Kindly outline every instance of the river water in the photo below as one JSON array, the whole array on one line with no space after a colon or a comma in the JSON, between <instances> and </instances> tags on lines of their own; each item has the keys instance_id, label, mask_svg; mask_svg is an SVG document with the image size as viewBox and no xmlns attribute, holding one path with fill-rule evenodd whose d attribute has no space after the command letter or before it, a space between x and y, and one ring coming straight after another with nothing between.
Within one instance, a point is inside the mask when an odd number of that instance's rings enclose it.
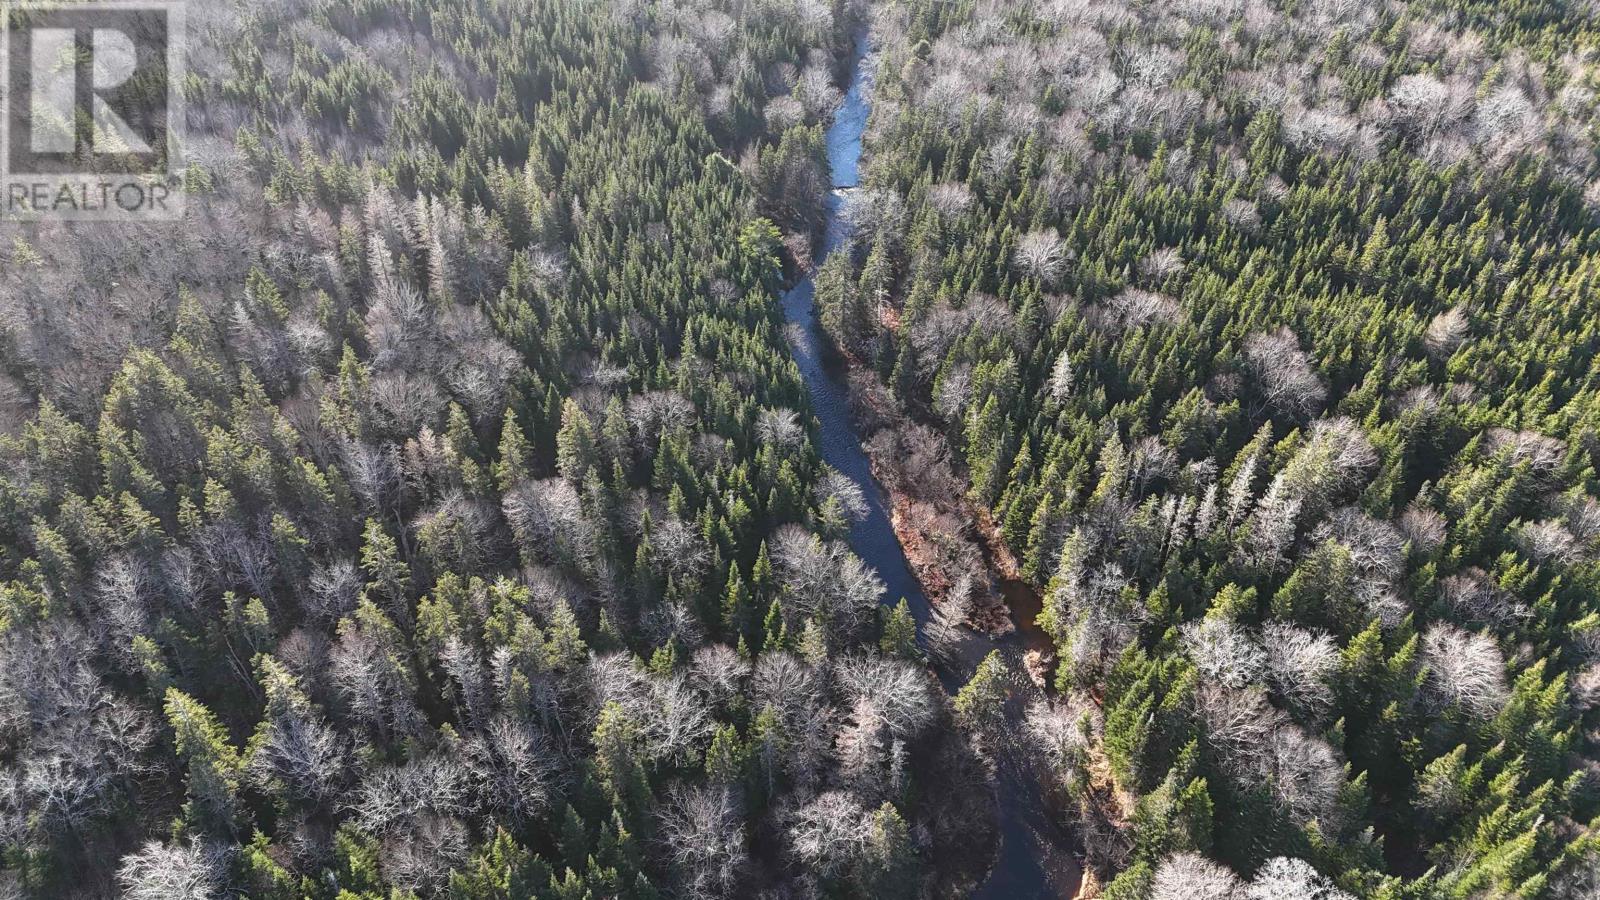
<instances>
[{"instance_id":1,"label":"river water","mask_svg":"<svg viewBox=\"0 0 1600 900\"><path fill-rule=\"evenodd\" d=\"M904 597L917 623L919 639L926 648L933 610L912 572L890 523L888 499L873 475L850 415L844 387L826 365L825 341L814 309L814 285L808 276L783 295L782 304L793 353L809 391L813 412L820 424L820 452L824 461L859 484L867 501L868 514L852 527L849 538L853 551L876 570L886 587L885 602L894 604ZM1000 753L996 793L999 817L1000 844L992 871L973 896L987 900L1024 900L1073 896L1081 875L1069 851L1070 838L1053 818L1040 796L1036 776L1027 763L1026 754L1013 751ZM869 112L871 80L868 37L863 31L857 38L848 90L825 136L833 190L827 199L828 219L816 263L845 244L849 235L844 210L850 192L859 185L859 165ZM1018 673L1023 643L1015 634L992 640L966 631L957 639L962 646L939 655L935 670L946 690L954 694L970 675L972 664L990 649L999 648ZM1014 702L1009 718L1017 725L1020 702ZM1031 627L1031 609L1019 624Z\"/></svg>"}]
</instances>

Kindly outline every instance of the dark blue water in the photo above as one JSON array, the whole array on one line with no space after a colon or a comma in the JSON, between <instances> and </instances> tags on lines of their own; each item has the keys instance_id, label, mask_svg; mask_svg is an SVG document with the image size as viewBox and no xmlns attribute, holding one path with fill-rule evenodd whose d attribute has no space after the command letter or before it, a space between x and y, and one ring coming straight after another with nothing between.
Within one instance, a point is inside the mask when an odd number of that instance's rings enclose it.
<instances>
[{"instance_id":1,"label":"dark blue water","mask_svg":"<svg viewBox=\"0 0 1600 900\"><path fill-rule=\"evenodd\" d=\"M886 587L885 602L893 605L904 597L917 623L919 641L926 647L932 608L910 568L889 519L887 498L872 473L849 413L844 386L825 368L824 339L814 311L814 285L808 276L782 297L783 314L790 325L792 351L809 391L813 412L820 424L820 452L824 461L859 484L867 500L868 515L852 527L849 538L853 551L878 572ZM992 872L973 896L987 900L1025 900L1071 896L1078 882L1077 866L1061 849L1065 845L1059 825L1050 821L1031 771L1001 761L997 789L1000 847ZM849 235L843 211L850 191L859 185L859 165L871 91L867 35L857 37L849 88L825 136L833 188L827 202L829 215L817 262L844 244ZM954 693L969 675L973 652L957 652L935 670L947 690ZM979 659L990 642L969 633L963 640ZM1011 638L1001 648L1014 658L1020 650L1020 642ZM1043 859L1051 857L1049 874Z\"/></svg>"}]
</instances>

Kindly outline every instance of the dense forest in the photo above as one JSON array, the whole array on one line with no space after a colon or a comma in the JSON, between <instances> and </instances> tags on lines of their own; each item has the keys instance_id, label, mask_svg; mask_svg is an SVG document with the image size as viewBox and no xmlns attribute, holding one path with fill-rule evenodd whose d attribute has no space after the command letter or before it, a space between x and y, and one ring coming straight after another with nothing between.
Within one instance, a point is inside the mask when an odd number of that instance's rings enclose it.
<instances>
[{"instance_id":1,"label":"dense forest","mask_svg":"<svg viewBox=\"0 0 1600 900\"><path fill-rule=\"evenodd\" d=\"M1600 220L1596 119L1600 25L1590 4L1529 0L1503 3L1228 0L908 1L874 6L875 90L864 186L850 198L854 252L833 255L817 275L819 311L838 351L853 365L856 393L886 484L916 485L929 459L958 472L966 523L928 523L930 533L977 547L987 522L1037 592L1054 655L1038 660L1055 693L1031 705L1022 730L1052 774L1048 788L1079 834L1092 889L1114 898L1588 898L1600 891L1600 639L1600 372L1595 363ZM981 576L946 597L947 611L976 620L995 585Z\"/></svg>"},{"instance_id":2,"label":"dense forest","mask_svg":"<svg viewBox=\"0 0 1600 900\"><path fill-rule=\"evenodd\" d=\"M1070 831L1085 866L1081 896L1136 900L1589 900L1600 893L1600 9L1582 0L255 0L188 7L184 222L109 226L43 221L0 229L0 899L547 900L971 896L994 863L1009 779ZM849 544L879 490L831 469L778 298L806 277L908 561L937 610L924 624ZM844 245L818 261L832 205L826 134L865 32L870 104L860 187L843 192Z\"/></svg>"},{"instance_id":3,"label":"dense forest","mask_svg":"<svg viewBox=\"0 0 1600 900\"><path fill-rule=\"evenodd\" d=\"M696 3L457 0L284 0L190 8L186 222L109 228L48 222L8 227L0 257L0 427L0 897L257 898L530 898L960 895L982 876L993 845L987 774L920 653L908 612L882 604L883 585L841 540L862 506L861 487L823 466L775 302L787 264L820 224L827 182L820 136L865 8L810 0Z\"/></svg>"}]
</instances>

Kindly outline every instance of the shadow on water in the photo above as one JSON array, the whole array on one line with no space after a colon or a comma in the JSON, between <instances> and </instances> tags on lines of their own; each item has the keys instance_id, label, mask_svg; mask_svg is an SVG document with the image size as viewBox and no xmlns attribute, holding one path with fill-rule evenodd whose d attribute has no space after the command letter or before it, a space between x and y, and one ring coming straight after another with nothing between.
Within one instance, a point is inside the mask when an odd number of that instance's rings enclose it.
<instances>
[{"instance_id":1,"label":"shadow on water","mask_svg":"<svg viewBox=\"0 0 1600 900\"><path fill-rule=\"evenodd\" d=\"M1053 642L1037 623L1037 618L1043 609L1042 598L1033 587L1018 579L1002 578L999 583L1000 592L1025 650L1053 651Z\"/></svg>"},{"instance_id":2,"label":"shadow on water","mask_svg":"<svg viewBox=\"0 0 1600 900\"><path fill-rule=\"evenodd\" d=\"M919 641L928 646L927 630L933 620L932 608L911 570L890 522L888 498L875 479L852 422L843 383L830 372L829 355L814 310L814 285L808 276L783 295L782 308L790 329L792 349L820 425L820 454L827 463L860 485L867 500L868 514L850 530L851 549L876 570L886 586L885 599L892 604L905 597L917 624ZM1023 754L1001 753L996 790L1000 842L992 870L973 896L995 900L1071 897L1081 881L1079 868L1067 849L1071 844L1060 825L1053 820ZM849 87L825 137L833 188L827 200L828 218L817 262L845 243L849 227L843 212L849 192L859 186L859 166L871 92L871 71L865 64L869 43L865 30L857 35ZM1033 622L1041 607L1037 594L1024 583L1007 580L1001 584L1019 631L992 641L967 631L956 650L934 668L946 691L957 691L977 659L997 648L1020 673L1023 650L1049 645Z\"/></svg>"}]
</instances>

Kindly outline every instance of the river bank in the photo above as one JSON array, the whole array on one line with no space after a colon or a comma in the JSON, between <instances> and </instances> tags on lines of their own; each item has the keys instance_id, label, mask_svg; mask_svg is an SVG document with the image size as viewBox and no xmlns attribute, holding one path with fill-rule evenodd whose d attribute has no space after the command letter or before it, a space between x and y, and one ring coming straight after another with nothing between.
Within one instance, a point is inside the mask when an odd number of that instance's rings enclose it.
<instances>
[{"instance_id":1,"label":"river bank","mask_svg":"<svg viewBox=\"0 0 1600 900\"><path fill-rule=\"evenodd\" d=\"M828 364L831 354L815 310L815 288L808 270L781 298L793 358L806 384L819 429L819 450L825 462L861 486L867 513L851 526L849 541L853 551L876 570L885 585L885 602L894 603L904 597L917 625L919 643L927 650L940 683L952 694L963 685L980 659L998 649L1012 674L1006 721L1014 739L1020 737L1022 710L1041 695L1038 686L1024 675L1024 642L1012 628L991 636L940 621L906 550L927 551L918 533L905 533L913 510L888 495L860 438L848 388ZM1047 803L1028 754L1008 739L992 758L998 845L989 870L972 895L987 898L1062 898L1074 896L1081 883L1080 871L1071 853L1072 842ZM850 63L849 87L825 136L832 188L826 200L827 220L813 263L848 245L849 225L845 210L848 193L859 185L859 165L868 117L871 83L868 38L864 30L858 35ZM980 538L969 542L980 558L978 571L988 571ZM989 584L997 598L996 615L1008 615L1003 592Z\"/></svg>"}]
</instances>

